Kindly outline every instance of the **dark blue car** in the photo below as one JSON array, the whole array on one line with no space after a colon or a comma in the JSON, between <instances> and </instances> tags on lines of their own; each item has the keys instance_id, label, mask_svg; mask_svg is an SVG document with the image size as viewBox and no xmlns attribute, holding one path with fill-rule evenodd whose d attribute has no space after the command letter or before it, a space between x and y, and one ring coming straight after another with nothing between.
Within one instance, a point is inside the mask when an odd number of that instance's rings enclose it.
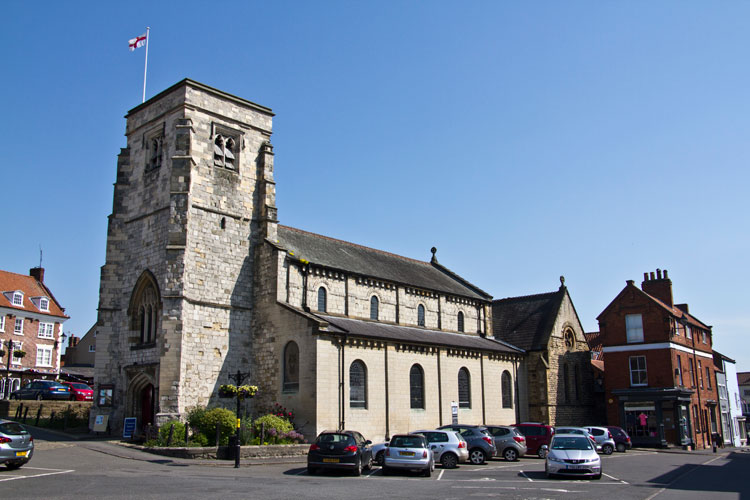
<instances>
[{"instance_id":1,"label":"dark blue car","mask_svg":"<svg viewBox=\"0 0 750 500\"><path fill-rule=\"evenodd\" d=\"M68 387L57 382L53 381L46 381L38 380L27 384L15 391L11 393L10 398L15 399L54 400L70 400L71 393Z\"/></svg>"}]
</instances>

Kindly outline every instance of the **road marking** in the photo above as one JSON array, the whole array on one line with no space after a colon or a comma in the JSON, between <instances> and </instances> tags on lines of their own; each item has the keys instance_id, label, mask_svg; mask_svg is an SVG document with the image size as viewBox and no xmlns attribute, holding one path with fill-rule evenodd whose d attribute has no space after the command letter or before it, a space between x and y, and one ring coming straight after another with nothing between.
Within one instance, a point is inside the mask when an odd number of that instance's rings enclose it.
<instances>
[{"instance_id":1,"label":"road marking","mask_svg":"<svg viewBox=\"0 0 750 500\"><path fill-rule=\"evenodd\" d=\"M686 471L682 474L669 483L664 487L645 499L643 500L651 500L665 491L673 484L678 481L683 477L691 473L696 469L701 466L707 465L716 461L720 459L727 458L723 455L720 455L700 464L693 466L690 470Z\"/></svg>"},{"instance_id":2,"label":"road marking","mask_svg":"<svg viewBox=\"0 0 750 500\"><path fill-rule=\"evenodd\" d=\"M437 479L438 481L441 480L442 477L445 471L445 469L442 469Z\"/></svg>"},{"instance_id":3,"label":"road marking","mask_svg":"<svg viewBox=\"0 0 750 500\"><path fill-rule=\"evenodd\" d=\"M485 487L475 486L452 486L452 488L459 489L499 489L503 490L524 491L543 491L563 493L585 493L585 491L579 490L570 490L559 488L543 488L545 487L537 488L509 487L507 486L489 486Z\"/></svg>"},{"instance_id":4,"label":"road marking","mask_svg":"<svg viewBox=\"0 0 750 500\"><path fill-rule=\"evenodd\" d=\"M65 470L61 471L59 470L56 472L51 472L47 473L30 475L26 476L19 476L0 478L0 482L7 481L17 480L22 479L27 479L47 476L64 474L74 472L74 470Z\"/></svg>"},{"instance_id":5,"label":"road marking","mask_svg":"<svg viewBox=\"0 0 750 500\"><path fill-rule=\"evenodd\" d=\"M490 470L499 470L509 468L520 467L528 464L525 463L517 463L517 464L497 466L494 466L478 468L467 469L466 472L484 472Z\"/></svg>"},{"instance_id":6,"label":"road marking","mask_svg":"<svg viewBox=\"0 0 750 500\"><path fill-rule=\"evenodd\" d=\"M521 470L520 473L522 475L530 482L534 482L533 481L530 477L527 476L523 470Z\"/></svg>"},{"instance_id":7,"label":"road marking","mask_svg":"<svg viewBox=\"0 0 750 500\"><path fill-rule=\"evenodd\" d=\"M623 484L629 484L629 483L625 481L605 473L601 473L605 476L610 478Z\"/></svg>"}]
</instances>

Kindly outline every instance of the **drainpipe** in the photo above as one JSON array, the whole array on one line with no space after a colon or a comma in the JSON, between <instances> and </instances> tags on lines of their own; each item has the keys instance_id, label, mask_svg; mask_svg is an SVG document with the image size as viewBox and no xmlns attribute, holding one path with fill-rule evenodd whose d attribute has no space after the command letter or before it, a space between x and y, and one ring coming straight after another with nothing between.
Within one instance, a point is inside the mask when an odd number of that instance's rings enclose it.
<instances>
[{"instance_id":1,"label":"drainpipe","mask_svg":"<svg viewBox=\"0 0 750 500\"><path fill-rule=\"evenodd\" d=\"M519 390L517 372L517 365L518 359L515 355L513 358L514 382L515 393L513 398L514 402L515 411L516 419L516 423L521 421L519 410L519 406L518 395Z\"/></svg>"},{"instance_id":2,"label":"drainpipe","mask_svg":"<svg viewBox=\"0 0 750 500\"><path fill-rule=\"evenodd\" d=\"M442 390L441 373L441 361L440 350L438 347L437 352L438 389L439 416L439 425L442 426L443 424Z\"/></svg>"},{"instance_id":3,"label":"drainpipe","mask_svg":"<svg viewBox=\"0 0 750 500\"><path fill-rule=\"evenodd\" d=\"M482 421L483 425L486 425L485 397L485 382L483 362L483 353L480 352L480 374L481 380L482 402Z\"/></svg>"},{"instance_id":4,"label":"drainpipe","mask_svg":"<svg viewBox=\"0 0 750 500\"><path fill-rule=\"evenodd\" d=\"M340 397L339 396L340 406L340 430L344 430L345 426L345 386L344 382L345 378L345 353L344 346L345 348L346 337L344 336L340 341L340 377L339 375L340 385L339 391Z\"/></svg>"},{"instance_id":5,"label":"drainpipe","mask_svg":"<svg viewBox=\"0 0 750 500\"><path fill-rule=\"evenodd\" d=\"M389 380L388 373L389 375L388 365L388 346L387 342L384 346L384 353L385 375L385 435L384 437L386 441L390 441L389 418Z\"/></svg>"},{"instance_id":6,"label":"drainpipe","mask_svg":"<svg viewBox=\"0 0 750 500\"><path fill-rule=\"evenodd\" d=\"M301 270L303 274L302 305L302 310L308 310L307 300L307 296L308 274L309 268L303 263L301 266Z\"/></svg>"}]
</instances>

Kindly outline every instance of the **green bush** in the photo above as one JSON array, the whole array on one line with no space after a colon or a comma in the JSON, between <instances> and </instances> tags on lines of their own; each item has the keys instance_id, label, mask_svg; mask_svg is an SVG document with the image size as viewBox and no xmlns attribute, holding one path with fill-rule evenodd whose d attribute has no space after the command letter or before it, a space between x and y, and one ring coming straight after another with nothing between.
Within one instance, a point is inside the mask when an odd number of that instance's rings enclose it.
<instances>
[{"instance_id":1,"label":"green bush","mask_svg":"<svg viewBox=\"0 0 750 500\"><path fill-rule=\"evenodd\" d=\"M265 432L264 439L272 443L276 443L278 438L287 433L293 431L293 426L287 419L271 414L267 414L256 419L253 423L253 428L255 432L255 435L260 436L262 426Z\"/></svg>"},{"instance_id":2,"label":"green bush","mask_svg":"<svg viewBox=\"0 0 750 500\"><path fill-rule=\"evenodd\" d=\"M189 446L201 447L205 447L209 446L209 441L208 437L201 433L197 433L190 436L190 441Z\"/></svg>"},{"instance_id":3,"label":"green bush","mask_svg":"<svg viewBox=\"0 0 750 500\"><path fill-rule=\"evenodd\" d=\"M159 446L167 446L168 437L169 437L170 429L174 425L174 430L172 434L172 438L170 446L179 446L184 444L185 434L185 424L177 420L172 420L161 426L159 430L159 439L158 437Z\"/></svg>"},{"instance_id":4,"label":"green bush","mask_svg":"<svg viewBox=\"0 0 750 500\"><path fill-rule=\"evenodd\" d=\"M213 443L215 439L217 423L219 425L220 433L219 445L228 445L229 436L234 433L236 426L236 417L232 411L224 408L217 408L209 409L195 407L188 412L188 422L191 428L204 436L207 443ZM197 436L193 438L198 442Z\"/></svg>"}]
</instances>

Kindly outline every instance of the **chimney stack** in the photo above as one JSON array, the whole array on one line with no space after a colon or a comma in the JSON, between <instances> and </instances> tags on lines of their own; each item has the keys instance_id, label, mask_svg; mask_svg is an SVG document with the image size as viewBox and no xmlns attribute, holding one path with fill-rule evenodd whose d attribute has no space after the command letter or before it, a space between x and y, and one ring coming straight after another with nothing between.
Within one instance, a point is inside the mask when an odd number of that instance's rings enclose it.
<instances>
[{"instance_id":1,"label":"chimney stack","mask_svg":"<svg viewBox=\"0 0 750 500\"><path fill-rule=\"evenodd\" d=\"M36 268L31 268L29 272L29 275L34 278L41 283L45 282L44 281L44 268L40 267L34 267Z\"/></svg>"},{"instance_id":2,"label":"chimney stack","mask_svg":"<svg viewBox=\"0 0 750 500\"><path fill-rule=\"evenodd\" d=\"M672 281L668 278L668 274L665 269L663 275L661 269L656 269L656 277L654 272L644 273L644 280L641 287L644 292L661 301L669 307L673 307Z\"/></svg>"}]
</instances>

